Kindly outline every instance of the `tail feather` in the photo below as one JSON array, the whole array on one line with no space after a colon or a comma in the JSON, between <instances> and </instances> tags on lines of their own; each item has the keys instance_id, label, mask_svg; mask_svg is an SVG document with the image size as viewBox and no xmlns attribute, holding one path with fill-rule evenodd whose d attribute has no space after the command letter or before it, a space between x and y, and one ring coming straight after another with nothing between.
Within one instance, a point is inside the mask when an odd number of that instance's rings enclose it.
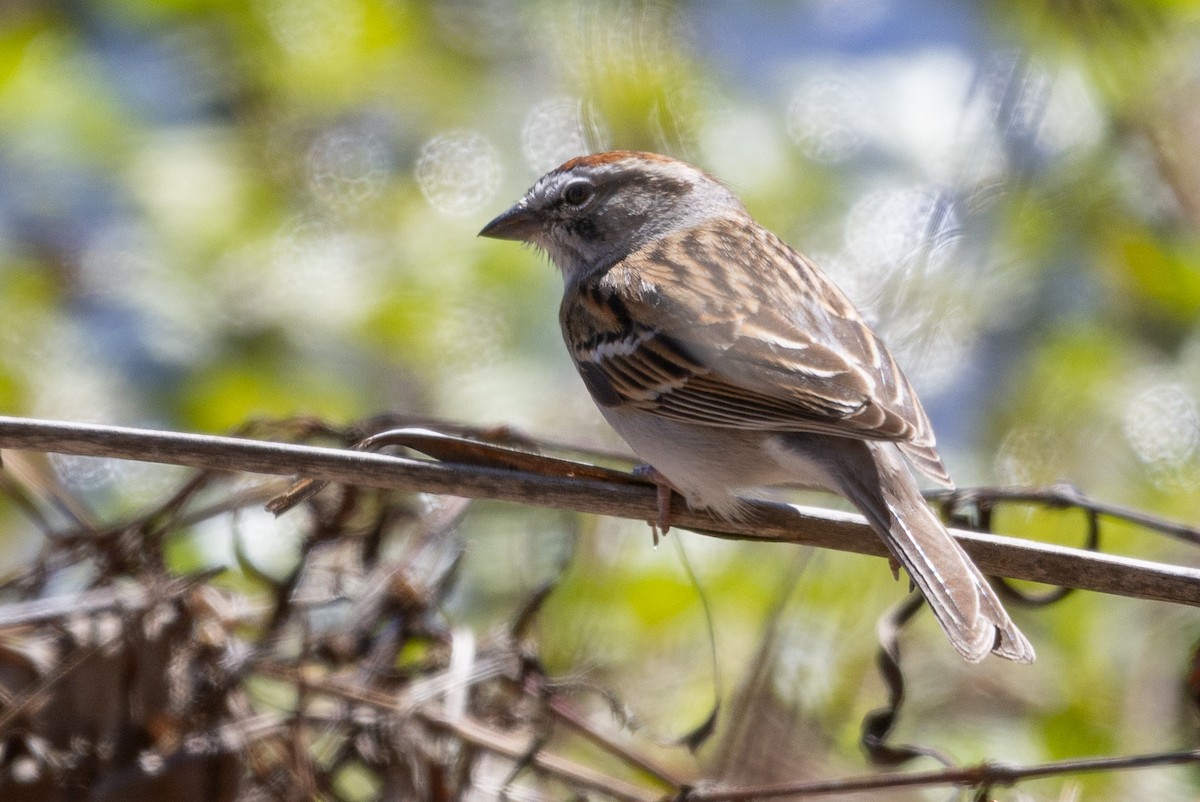
<instances>
[{"instance_id":1,"label":"tail feather","mask_svg":"<svg viewBox=\"0 0 1200 802\"><path fill-rule=\"evenodd\" d=\"M947 488L953 488L954 484L947 471L935 446L931 445L919 445L909 442L902 442L897 444L903 452L917 469L928 478Z\"/></svg>"},{"instance_id":2,"label":"tail feather","mask_svg":"<svg viewBox=\"0 0 1200 802\"><path fill-rule=\"evenodd\" d=\"M1017 662L1033 662L1035 655L1033 647L1009 617L988 582L922 498L897 446L886 443L864 443L866 453L853 449L842 450L860 456L838 473L842 493L861 511L905 569L925 597L949 640L966 660L977 663L990 652Z\"/></svg>"}]
</instances>

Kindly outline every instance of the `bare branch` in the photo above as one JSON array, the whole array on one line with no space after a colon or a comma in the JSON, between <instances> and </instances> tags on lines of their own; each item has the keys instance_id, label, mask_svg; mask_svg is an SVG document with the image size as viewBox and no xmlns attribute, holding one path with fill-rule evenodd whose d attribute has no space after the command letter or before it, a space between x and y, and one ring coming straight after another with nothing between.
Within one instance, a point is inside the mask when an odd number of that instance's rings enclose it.
<instances>
[{"instance_id":1,"label":"bare branch","mask_svg":"<svg viewBox=\"0 0 1200 802\"><path fill-rule=\"evenodd\" d=\"M1059 509L1078 508L1158 532L1188 543L1200 544L1200 531L1193 527L1165 520L1138 510L1089 498L1070 485L1060 484L1042 488L1016 487L959 489L951 490L937 489L924 494L928 501L943 502L949 501L993 505L1000 503L1022 503L1037 504Z\"/></svg>"},{"instance_id":2,"label":"bare branch","mask_svg":"<svg viewBox=\"0 0 1200 802\"><path fill-rule=\"evenodd\" d=\"M911 787L931 787L951 785L962 787L1010 786L1020 781L1037 778L1102 771L1115 771L1200 762L1200 750L1182 751L1107 758L1081 758L1020 766L992 763L919 772L890 772L825 781L813 781L744 788L695 790L686 798L691 802L739 802L780 797L795 797L839 795L865 791Z\"/></svg>"},{"instance_id":3,"label":"bare branch","mask_svg":"<svg viewBox=\"0 0 1200 802\"><path fill-rule=\"evenodd\" d=\"M640 520L652 520L656 513L655 489L617 473L612 480L594 478L595 469L578 464L579 474L547 475L526 470L446 463L355 451L222 437L0 416L0 448L4 448L145 461L206 469L300 476L341 483L506 501ZM1005 537L952 530L985 573L1119 595L1200 606L1200 570ZM798 543L886 557L886 547L858 515L792 505L753 502L748 505L751 515L747 522L726 522L689 510L678 499L671 518L676 525L721 538Z\"/></svg>"},{"instance_id":4,"label":"bare branch","mask_svg":"<svg viewBox=\"0 0 1200 802\"><path fill-rule=\"evenodd\" d=\"M468 716L450 716L430 705L419 705L410 711L418 718L433 728L453 734L465 742L512 760L520 760L528 754L527 739L492 728ZM660 794L630 784L550 752L539 750L530 757L534 766L568 784L597 791L624 802L651 802L662 798ZM357 686L345 685L334 679L306 677L305 682L314 690L344 697L385 710L401 711L405 702L388 695ZM295 671L289 667L264 662L256 666L261 673L280 678L295 679Z\"/></svg>"},{"instance_id":5,"label":"bare branch","mask_svg":"<svg viewBox=\"0 0 1200 802\"><path fill-rule=\"evenodd\" d=\"M0 635L7 634L12 631L66 618L68 615L85 616L118 609L124 612L144 609L148 606L179 597L211 578L214 572L207 572L202 574L173 580L156 589L152 593L145 587L109 587L54 597L7 603L0 610Z\"/></svg>"}]
</instances>

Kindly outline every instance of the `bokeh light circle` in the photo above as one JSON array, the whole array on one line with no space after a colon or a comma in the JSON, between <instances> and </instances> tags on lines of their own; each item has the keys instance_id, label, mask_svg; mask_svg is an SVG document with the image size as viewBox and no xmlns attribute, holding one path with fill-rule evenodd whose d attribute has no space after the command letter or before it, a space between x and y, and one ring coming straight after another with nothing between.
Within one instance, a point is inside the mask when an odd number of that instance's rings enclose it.
<instances>
[{"instance_id":1,"label":"bokeh light circle","mask_svg":"<svg viewBox=\"0 0 1200 802\"><path fill-rule=\"evenodd\" d=\"M495 148L485 137L474 131L458 130L439 135L430 140L421 148L415 170L417 182L426 200L438 211L452 216L465 216L477 212L494 196L501 177L500 158Z\"/></svg>"}]
</instances>

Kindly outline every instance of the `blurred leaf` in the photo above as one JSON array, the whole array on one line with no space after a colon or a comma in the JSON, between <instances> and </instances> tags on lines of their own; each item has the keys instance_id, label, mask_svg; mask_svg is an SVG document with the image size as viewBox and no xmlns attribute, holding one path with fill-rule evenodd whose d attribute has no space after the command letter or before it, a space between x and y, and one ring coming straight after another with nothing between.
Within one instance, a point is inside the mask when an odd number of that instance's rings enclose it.
<instances>
[{"instance_id":1,"label":"blurred leaf","mask_svg":"<svg viewBox=\"0 0 1200 802\"><path fill-rule=\"evenodd\" d=\"M1164 238L1143 230L1130 229L1111 233L1110 251L1114 258L1108 263L1108 272L1113 284L1112 290L1118 302L1136 312L1151 329L1170 323L1176 337L1187 335L1200 317L1200 244L1193 238Z\"/></svg>"},{"instance_id":2,"label":"blurred leaf","mask_svg":"<svg viewBox=\"0 0 1200 802\"><path fill-rule=\"evenodd\" d=\"M361 401L354 389L296 364L271 368L261 363L244 363L238 364L221 364L191 377L183 388L181 409L188 426L204 432L226 432L234 429L249 419L263 417L285 417L303 414L310 414L336 421L353 419L360 408Z\"/></svg>"}]
</instances>

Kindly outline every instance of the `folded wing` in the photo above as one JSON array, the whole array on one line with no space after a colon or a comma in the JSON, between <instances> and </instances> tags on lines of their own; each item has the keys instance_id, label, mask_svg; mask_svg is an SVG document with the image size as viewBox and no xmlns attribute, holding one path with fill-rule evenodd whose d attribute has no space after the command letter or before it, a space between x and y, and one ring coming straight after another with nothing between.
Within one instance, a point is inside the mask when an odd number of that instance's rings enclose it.
<instances>
[{"instance_id":1,"label":"folded wing","mask_svg":"<svg viewBox=\"0 0 1200 802\"><path fill-rule=\"evenodd\" d=\"M884 344L847 299L816 266L761 227L732 219L676 233L634 254L567 295L560 313L577 366L600 404L626 404L675 420L702 425L769 431L810 431L862 439L895 441L919 469L938 482L950 484L927 417L911 387ZM751 258L758 258L749 270L729 272L727 260ZM668 295L657 288L664 279L674 288ZM654 321L653 328L638 321Z\"/></svg>"}]
</instances>

